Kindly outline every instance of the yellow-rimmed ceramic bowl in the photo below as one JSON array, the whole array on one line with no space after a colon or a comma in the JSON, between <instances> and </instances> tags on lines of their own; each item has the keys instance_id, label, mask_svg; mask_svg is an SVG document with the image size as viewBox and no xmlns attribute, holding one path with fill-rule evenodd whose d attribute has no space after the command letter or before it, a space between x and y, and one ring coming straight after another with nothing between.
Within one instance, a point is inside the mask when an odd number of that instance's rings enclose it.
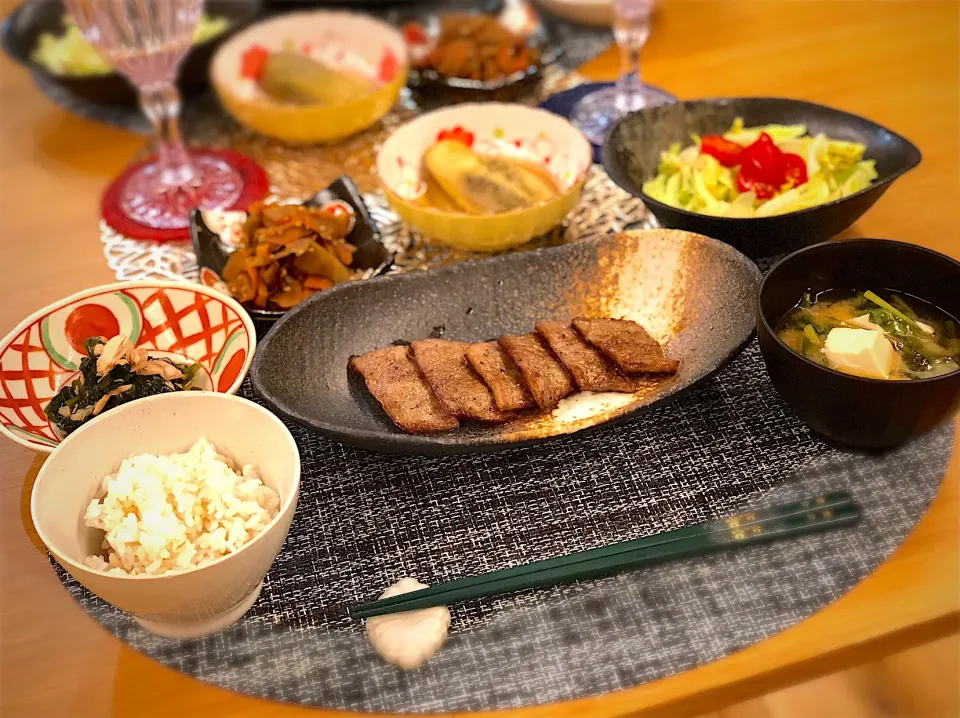
<instances>
[{"instance_id":1,"label":"yellow-rimmed ceramic bowl","mask_svg":"<svg viewBox=\"0 0 960 718\"><path fill-rule=\"evenodd\" d=\"M591 146L583 134L564 119L546 111L515 104L484 103L480 104L462 104L423 115L401 127L388 138L377 157L376 169L383 190L391 206L409 227L428 238L465 250L485 252L499 251L518 246L558 225L579 200L586 173L592 162ZM420 205L422 156L437 139L440 132L460 127L474 135L474 150L490 154L510 154L544 164L556 178L562 193L553 200L515 211L488 215L474 215L438 210Z\"/></svg>"},{"instance_id":2,"label":"yellow-rimmed ceramic bowl","mask_svg":"<svg viewBox=\"0 0 960 718\"><path fill-rule=\"evenodd\" d=\"M288 14L250 26L222 45L211 65L211 80L223 105L240 123L265 135L296 144L305 144L337 141L369 127L385 115L394 104L406 82L408 67L407 47L400 32L388 25L370 17L346 12L317 11ZM305 106L278 102L265 95L253 80L243 77L241 70L243 54L255 45L274 51L308 45L322 53L324 61L334 66L348 67L377 80L379 87L372 93L356 101L334 105Z\"/></svg>"}]
</instances>

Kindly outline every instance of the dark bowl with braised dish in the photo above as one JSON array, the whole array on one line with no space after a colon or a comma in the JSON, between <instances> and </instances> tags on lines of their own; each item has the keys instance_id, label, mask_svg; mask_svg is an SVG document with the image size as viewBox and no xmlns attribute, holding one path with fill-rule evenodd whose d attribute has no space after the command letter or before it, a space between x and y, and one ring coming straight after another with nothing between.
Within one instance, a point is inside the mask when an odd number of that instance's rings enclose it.
<instances>
[{"instance_id":1,"label":"dark bowl with braised dish","mask_svg":"<svg viewBox=\"0 0 960 718\"><path fill-rule=\"evenodd\" d=\"M133 86L119 73L111 70L89 45L79 37L77 28L71 25L64 3L60 0L26 0L3 21L0 40L6 54L35 74L62 87L73 94L98 104L108 105L137 106L138 98ZM262 0L208 0L204 5L204 14L194 35L194 43L182 62L178 74L178 87L186 97L208 87L208 69L212 55L222 42L255 18L261 10Z\"/></svg>"},{"instance_id":2,"label":"dark bowl with braised dish","mask_svg":"<svg viewBox=\"0 0 960 718\"><path fill-rule=\"evenodd\" d=\"M558 59L563 51L551 43L545 26L531 15L518 27L508 27L494 14L469 12L431 13L403 24L403 32L410 52L411 62L408 85L420 105L430 108L462 102L513 102L534 95L542 80L544 68Z\"/></svg>"},{"instance_id":3,"label":"dark bowl with braised dish","mask_svg":"<svg viewBox=\"0 0 960 718\"><path fill-rule=\"evenodd\" d=\"M316 294L340 284L385 273L393 264L393 254L381 243L381 235L362 198L360 191L349 177L343 176L304 203L263 202L252 205L247 212L192 212L190 230L200 272L201 283L226 293L241 303L253 319L258 337L262 337L287 311Z\"/></svg>"},{"instance_id":4,"label":"dark bowl with braised dish","mask_svg":"<svg viewBox=\"0 0 960 718\"><path fill-rule=\"evenodd\" d=\"M865 118L810 102L777 98L723 98L686 101L648 108L623 117L612 129L602 149L602 162L608 174L622 188L641 199L662 226L700 233L729 243L753 258L784 253L829 239L849 227L878 200L895 180L919 164L922 153L907 139Z\"/></svg>"},{"instance_id":5,"label":"dark bowl with braised dish","mask_svg":"<svg viewBox=\"0 0 960 718\"><path fill-rule=\"evenodd\" d=\"M774 266L760 286L757 323L760 346L774 386L793 411L819 435L837 444L868 449L889 449L902 444L954 416L960 404L960 263L949 257L911 244L879 239L858 239L821 243L793 253Z\"/></svg>"}]
</instances>

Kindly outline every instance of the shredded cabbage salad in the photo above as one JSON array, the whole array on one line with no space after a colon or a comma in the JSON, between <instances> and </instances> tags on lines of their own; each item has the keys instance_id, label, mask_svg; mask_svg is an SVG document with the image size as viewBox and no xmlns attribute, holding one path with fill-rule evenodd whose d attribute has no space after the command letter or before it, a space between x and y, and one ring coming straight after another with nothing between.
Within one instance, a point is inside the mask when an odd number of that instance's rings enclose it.
<instances>
[{"instance_id":1,"label":"shredded cabbage salad","mask_svg":"<svg viewBox=\"0 0 960 718\"><path fill-rule=\"evenodd\" d=\"M806 163L806 180L798 184L786 184L770 199L759 199L754 191L741 192L738 188L739 166L725 166L712 155L701 152L702 139L693 134L694 145L683 148L678 142L661 154L657 176L643 184L643 193L670 206L706 215L742 218L771 216L797 211L843 198L867 187L878 177L874 160L862 159L867 147L863 144L832 139L821 133L809 137L806 125L771 125L747 128L738 117L723 138L745 148L755 144L764 132L782 152L799 156Z\"/></svg>"}]
</instances>

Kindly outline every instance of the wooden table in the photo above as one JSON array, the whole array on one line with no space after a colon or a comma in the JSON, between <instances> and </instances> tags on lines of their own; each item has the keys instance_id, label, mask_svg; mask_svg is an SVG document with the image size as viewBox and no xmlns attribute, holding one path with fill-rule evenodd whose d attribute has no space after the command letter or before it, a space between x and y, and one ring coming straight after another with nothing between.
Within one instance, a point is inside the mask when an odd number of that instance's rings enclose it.
<instances>
[{"instance_id":1,"label":"wooden table","mask_svg":"<svg viewBox=\"0 0 960 718\"><path fill-rule=\"evenodd\" d=\"M779 95L818 101L870 117L912 139L926 155L920 168L899 181L850 234L899 238L960 257L958 157L960 79L958 75L958 3L949 1L868 2L687 1L667 0L658 14L646 55L645 77L684 98L729 95ZM30 525L28 501L38 463L28 450L3 441L0 445L2 656L1 714L11 718L115 715L124 717L305 715L308 711L237 696L173 672L126 647L89 619L60 586ZM955 455L934 505L898 551L872 575L832 606L768 641L688 673L602 697L509 713L513 716L675 716L707 711L737 700L957 631L960 614L958 531L960 459ZM0 248L4 272L0 335L30 312L73 291L112 280L98 244L97 210L100 191L142 145L141 138L68 115L41 96L24 71L0 60L0 193L4 228ZM617 58L610 52L584 68L595 78L615 76ZM16 3L0 0L6 12Z\"/></svg>"}]
</instances>

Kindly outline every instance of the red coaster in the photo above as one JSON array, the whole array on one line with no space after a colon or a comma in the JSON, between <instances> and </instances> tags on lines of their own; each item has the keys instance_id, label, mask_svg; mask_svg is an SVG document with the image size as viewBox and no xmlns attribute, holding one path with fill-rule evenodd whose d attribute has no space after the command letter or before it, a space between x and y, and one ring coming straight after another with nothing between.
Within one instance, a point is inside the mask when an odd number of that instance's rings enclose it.
<instances>
[{"instance_id":1,"label":"red coaster","mask_svg":"<svg viewBox=\"0 0 960 718\"><path fill-rule=\"evenodd\" d=\"M101 202L101 214L106 223L123 236L135 239L161 241L190 240L189 227L177 229L165 229L149 227L136 222L127 216L120 207L119 199L121 191L130 176L144 164L154 160L152 156L139 163L130 166L113 181L104 192ZM240 175L243 185L241 192L233 206L225 208L231 210L246 210L250 204L266 196L269 189L269 182L265 171L260 165L247 156L231 150L215 150L205 149L199 150L190 148L191 155L215 157L231 165Z\"/></svg>"}]
</instances>

